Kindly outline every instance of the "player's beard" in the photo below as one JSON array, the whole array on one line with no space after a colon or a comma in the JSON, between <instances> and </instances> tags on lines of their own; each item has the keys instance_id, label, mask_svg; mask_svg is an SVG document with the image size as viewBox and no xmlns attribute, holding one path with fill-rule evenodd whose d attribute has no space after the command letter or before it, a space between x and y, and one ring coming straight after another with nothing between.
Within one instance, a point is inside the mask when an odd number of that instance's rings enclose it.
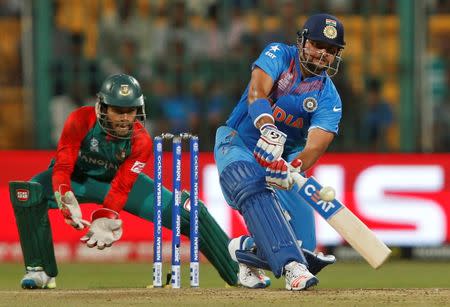
<instances>
[{"instance_id":1,"label":"player's beard","mask_svg":"<svg viewBox=\"0 0 450 307\"><path fill-rule=\"evenodd\" d=\"M307 70L315 74L316 74L320 75L323 71L327 70L329 67L328 63L326 62L320 54L319 55L318 57L315 57L308 52L304 50L301 56L303 61L303 63L302 64L306 66ZM315 60L318 63L314 63Z\"/></svg>"},{"instance_id":2,"label":"player's beard","mask_svg":"<svg viewBox=\"0 0 450 307\"><path fill-rule=\"evenodd\" d=\"M121 122L113 122L109 124L111 125L113 132L114 130L114 134L120 137L126 137L130 135L132 130L133 124L133 122L125 121Z\"/></svg>"}]
</instances>

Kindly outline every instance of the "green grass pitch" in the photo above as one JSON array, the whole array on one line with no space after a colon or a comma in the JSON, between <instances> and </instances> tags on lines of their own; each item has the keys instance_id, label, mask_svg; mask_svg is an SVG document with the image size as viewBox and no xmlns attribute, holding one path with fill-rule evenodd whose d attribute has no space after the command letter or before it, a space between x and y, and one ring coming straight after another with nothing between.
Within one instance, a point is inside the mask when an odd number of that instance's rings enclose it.
<instances>
[{"instance_id":1,"label":"green grass pitch","mask_svg":"<svg viewBox=\"0 0 450 307\"><path fill-rule=\"evenodd\" d=\"M364 262L353 262L337 263L326 268L317 275L320 282L317 288L331 288L335 289L356 288L435 288L439 287L450 288L450 262L400 261L392 261L385 264L376 271ZM59 275L57 279L58 289L94 289L117 288L139 288L151 284L152 278L152 263L139 263L64 263L59 265ZM19 289L19 283L24 271L22 264L8 264L2 263L0 267L0 290ZM202 263L200 267L200 286L207 288L222 288L226 285L211 265ZM184 265L182 271L182 286L187 288L189 279L189 266ZM272 288L281 288L285 285L283 279L276 279L272 276ZM163 272L168 272L170 268L169 264L165 264Z\"/></svg>"},{"instance_id":2,"label":"green grass pitch","mask_svg":"<svg viewBox=\"0 0 450 307\"><path fill-rule=\"evenodd\" d=\"M252 290L233 287L227 287L210 264L202 264L200 268L200 289L189 289L189 267L184 265L182 271L182 289L151 289L145 288L152 283L152 263L86 263L60 264L56 290L22 290L19 285L23 272L23 266L19 264L0 264L0 306L151 306L226 306L230 305L263 306L449 306L450 298L450 262L400 261L390 261L377 270L373 270L368 264L361 262L341 262L328 267L318 274L320 282L318 286L306 291L292 292L284 290L284 280L272 278L272 284L270 288L262 290ZM167 263L164 268L165 273L170 267Z\"/></svg>"}]
</instances>

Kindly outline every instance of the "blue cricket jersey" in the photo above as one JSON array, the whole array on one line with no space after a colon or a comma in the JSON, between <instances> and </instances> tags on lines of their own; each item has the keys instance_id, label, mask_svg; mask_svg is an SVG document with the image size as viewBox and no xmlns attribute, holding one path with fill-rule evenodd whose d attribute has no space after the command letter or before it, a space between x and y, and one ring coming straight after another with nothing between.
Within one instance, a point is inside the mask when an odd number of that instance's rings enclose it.
<instances>
[{"instance_id":1,"label":"blue cricket jersey","mask_svg":"<svg viewBox=\"0 0 450 307\"><path fill-rule=\"evenodd\" d=\"M269 99L272 106L272 112L277 128L287 135L284 152L285 157L292 153L301 151L305 144L308 131L313 128L319 128L337 134L342 112L342 103L336 88L328 75L324 72L319 76L310 77L302 80L302 76L298 56L298 48L281 43L270 43L263 51L253 64L252 69L256 66L265 71L274 80L274 85L269 95ZM240 100L227 120L226 124L237 131L247 147L253 150L260 135L259 130L254 127L252 120L248 113L248 93L249 87L248 85Z\"/></svg>"}]
</instances>

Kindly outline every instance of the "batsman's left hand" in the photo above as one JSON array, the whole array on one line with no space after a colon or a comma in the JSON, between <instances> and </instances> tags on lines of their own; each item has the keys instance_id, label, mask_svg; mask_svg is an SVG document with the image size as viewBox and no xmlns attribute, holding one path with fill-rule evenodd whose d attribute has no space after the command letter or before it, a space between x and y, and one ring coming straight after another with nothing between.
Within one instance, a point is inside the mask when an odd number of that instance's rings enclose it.
<instances>
[{"instance_id":1,"label":"batsman's left hand","mask_svg":"<svg viewBox=\"0 0 450 307\"><path fill-rule=\"evenodd\" d=\"M106 247L110 247L115 242L121 238L123 232L122 227L122 220L119 219L119 214L112 210L106 208L102 208L97 210L93 212L91 225L87 234L80 239L82 242L86 243L88 247L92 248L96 246L101 250Z\"/></svg>"},{"instance_id":2,"label":"batsman's left hand","mask_svg":"<svg viewBox=\"0 0 450 307\"><path fill-rule=\"evenodd\" d=\"M284 144L286 140L286 135L278 129L275 125L271 124L267 124L262 126L260 130L261 134L259 139L254 149L253 153L255 158L260 165L264 167L268 167L271 163L280 159L284 149Z\"/></svg>"}]
</instances>

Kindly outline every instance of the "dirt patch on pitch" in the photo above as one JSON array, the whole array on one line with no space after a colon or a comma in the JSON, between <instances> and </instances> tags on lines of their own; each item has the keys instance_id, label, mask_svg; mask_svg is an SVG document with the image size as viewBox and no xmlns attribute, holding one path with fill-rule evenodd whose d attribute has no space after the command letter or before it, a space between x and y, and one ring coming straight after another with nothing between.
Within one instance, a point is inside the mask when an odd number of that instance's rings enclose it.
<instances>
[{"instance_id":1,"label":"dirt patch on pitch","mask_svg":"<svg viewBox=\"0 0 450 307\"><path fill-rule=\"evenodd\" d=\"M261 306L275 305L284 306L315 306L319 305L344 306L372 306L376 305L397 306L446 306L450 300L450 289L316 289L300 292L291 292L280 289L252 290L235 288L225 289L164 289L114 289L78 290L0 291L0 306L87 306L150 306L173 305L183 306L190 305L201 306L222 305Z\"/></svg>"}]
</instances>

